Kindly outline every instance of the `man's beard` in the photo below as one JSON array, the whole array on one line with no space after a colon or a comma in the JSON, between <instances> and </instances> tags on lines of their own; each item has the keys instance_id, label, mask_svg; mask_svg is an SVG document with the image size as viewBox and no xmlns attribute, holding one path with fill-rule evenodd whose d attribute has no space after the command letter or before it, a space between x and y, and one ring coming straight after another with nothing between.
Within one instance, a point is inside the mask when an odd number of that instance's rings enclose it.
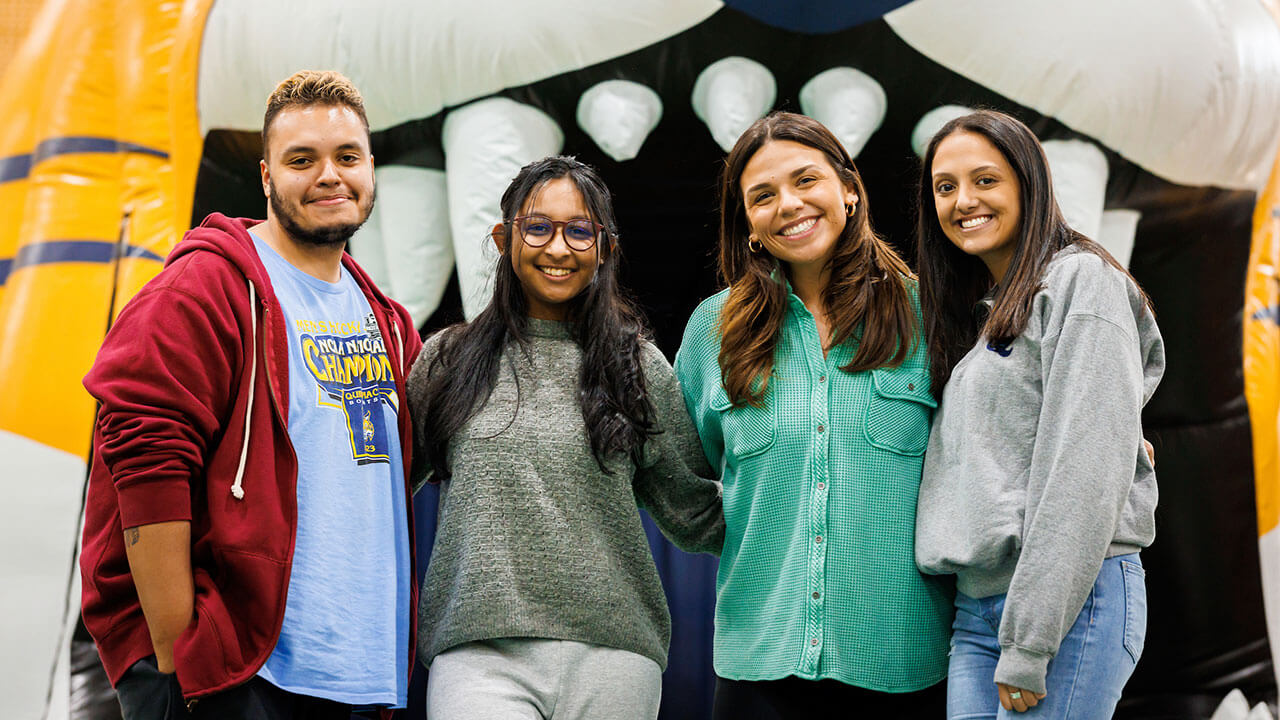
<instances>
[{"instance_id":1,"label":"man's beard","mask_svg":"<svg viewBox=\"0 0 1280 720\"><path fill-rule=\"evenodd\" d=\"M322 247L331 247L345 244L364 223L370 215L376 198L376 188L371 191L369 205L367 211L359 222L315 228L305 228L298 222L297 217L280 199L273 182L269 180L269 200L274 216L288 235L300 243Z\"/></svg>"}]
</instances>

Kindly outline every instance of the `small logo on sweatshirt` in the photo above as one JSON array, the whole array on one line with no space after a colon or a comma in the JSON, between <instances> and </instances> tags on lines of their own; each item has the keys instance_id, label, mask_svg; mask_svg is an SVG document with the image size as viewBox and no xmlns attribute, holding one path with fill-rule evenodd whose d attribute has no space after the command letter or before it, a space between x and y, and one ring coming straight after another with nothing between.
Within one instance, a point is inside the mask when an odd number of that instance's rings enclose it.
<instances>
[{"instance_id":1,"label":"small logo on sweatshirt","mask_svg":"<svg viewBox=\"0 0 1280 720\"><path fill-rule=\"evenodd\" d=\"M372 339L378 341L382 341L382 337L376 317L371 311L365 318L365 326L366 334Z\"/></svg>"},{"instance_id":2,"label":"small logo on sweatshirt","mask_svg":"<svg viewBox=\"0 0 1280 720\"><path fill-rule=\"evenodd\" d=\"M987 349L998 354L1002 357L1007 357L1012 353L1011 342L998 342L992 341L987 344Z\"/></svg>"}]
</instances>

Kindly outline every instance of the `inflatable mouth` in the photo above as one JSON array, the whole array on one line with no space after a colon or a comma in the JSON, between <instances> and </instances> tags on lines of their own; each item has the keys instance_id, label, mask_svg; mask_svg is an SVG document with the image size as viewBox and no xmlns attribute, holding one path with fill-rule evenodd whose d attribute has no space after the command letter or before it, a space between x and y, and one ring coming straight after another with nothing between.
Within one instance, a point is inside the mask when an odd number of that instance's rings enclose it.
<instances>
[{"instance_id":1,"label":"inflatable mouth","mask_svg":"<svg viewBox=\"0 0 1280 720\"><path fill-rule=\"evenodd\" d=\"M220 0L212 5L201 43L198 109L201 129L260 130L263 100L281 78L301 67L342 67L362 90L372 128L382 131L496 93L598 66L608 67L612 74L657 90L666 104L686 102L682 80L722 58L745 54L782 79L847 64L868 72L886 86L900 74L874 61L882 47L841 47L840 40L866 42L868 35L851 32L870 25L888 29L925 57L994 92L1091 137L1158 176L1182 184L1258 190L1265 181L1278 143L1274 127L1252 119L1280 114L1280 31L1262 3L1248 0L1209 4L1192 0L1136 0L1118 8L1106 3L971 3L942 0L787 3L762 0L610 3L477 1L462 3L384 2L372 9L339 2L311 3L304 15L286 5L245 0ZM667 62L649 62L636 52L665 47ZM791 32L778 32L758 23L743 23L740 12ZM692 48L681 37L697 37L700 47ZM917 86L914 95L931 96L930 88ZM578 96L548 99L574 105Z\"/></svg>"},{"instance_id":2,"label":"inflatable mouth","mask_svg":"<svg viewBox=\"0 0 1280 720\"><path fill-rule=\"evenodd\" d=\"M204 165L245 178L246 213L257 205L251 174L263 100L283 75L302 66L341 66L362 90L375 138L380 190L375 216L352 242L352 252L422 322L439 307L455 266L463 314L472 318L487 302L494 252L485 238L505 184L525 162L563 150L599 165L608 177L646 178L640 193L663 201L633 208L632 193L617 193L625 235L648 234L651 228L697 228L697 237L670 231L688 249L709 247L716 165L743 129L774 107L805 111L836 131L870 181L878 227L901 241L911 233L906 206L892 207L899 187L909 196L911 181L887 185L875 177L911 177L905 145L922 143L941 122L972 105L1013 109L1048 141L1059 198L1072 224L1128 261L1139 215L1119 194L1105 195L1109 180L1134 172L1179 185L1253 190L1263 184L1279 139L1272 126L1249 118L1280 116L1280 31L1257 2L1242 0L1211 11L1196 1L1182 0L1177 12L1159 0L1124 8L1026 3L1014 7L938 1L806 4L805 10L763 1L674 3L647 0L638 6L500 3L387 3L373 11L336 3L300 17L273 3L221 0L211 8L201 44L199 120L207 132ZM238 206L236 187L202 183L196 212ZM236 141L217 140L223 130L246 133ZM295 41L280 42L275 30L286 25ZM663 241L646 239L631 256ZM332 27L362 29L336 37ZM1148 18L1164 17L1157 32Z\"/></svg>"},{"instance_id":3,"label":"inflatable mouth","mask_svg":"<svg viewBox=\"0 0 1280 720\"><path fill-rule=\"evenodd\" d=\"M386 231L403 214L383 199L391 181L380 174L380 241L369 234L353 239L353 251L369 266L380 252L394 293L431 283L416 312L432 327L482 307L488 267L485 234L497 218L497 198L518 165L550 152L568 152L600 168L616 197L626 282L647 309L663 348L674 351L688 310L717 285L709 258L715 246L717 173L734 134L771 109L806 111L834 128L855 116L842 136L864 177L875 226L905 251L911 248L916 171L911 136L924 141L945 117L973 106L1014 112L1045 141L1059 199L1071 222L1125 258L1155 301L1170 349L1169 371L1146 416L1159 427L1228 416L1241 405L1238 381L1239 302L1256 191L1265 183L1280 140L1280 29L1257 0L983 4L938 0L899 3L642 3L625 11L577 6L569 23L560 15L537 44L504 29L485 51L479 79L473 55L442 64L431 30L440 9L397 8L376 37L257 65L252 34L274 26L256 5L220 0L206 33L201 90L206 164L226 177L253 163L261 100L289 70L331 64L349 71L369 99L379 162L431 180L434 190L404 190L405 204L427 202L438 215ZM1257 590L1232 595L1232 614L1244 619L1209 642L1181 643L1155 629L1132 687L1163 693L1194 657L1266 658ZM1237 587L1199 541L1163 535L1151 552L1149 567L1196 568L1205 587ZM1194 470L1181 470L1180 443L1157 444L1171 459L1161 461L1163 517L1201 517L1203 504L1181 489L1201 486ZM1251 467L1246 449L1211 473L1245 479L1214 487L1218 503L1252 507ZM1223 602L1214 592L1160 585L1154 570L1152 587L1169 599L1191 591L1187 607ZM1223 428L1188 455L1221 455L1209 447L1241 447L1243 434ZM434 247L438 264L395 268L406 247ZM331 12L299 35L322 37L336 23L375 24ZM198 200L199 210L223 209L235 201L234 184ZM444 11L442 27L493 8L472 3ZM1241 659L1205 671L1187 685L1212 685L1211 677L1252 662ZM1257 539L1244 532L1230 552L1251 557ZM505 9L514 24L527 22L532 8ZM249 172L243 202L250 210L258 204ZM239 142L248 148L242 157L213 151ZM686 618L674 599L677 638ZM560 51L580 39L583 48L571 55ZM219 12L235 32L222 34Z\"/></svg>"}]
</instances>

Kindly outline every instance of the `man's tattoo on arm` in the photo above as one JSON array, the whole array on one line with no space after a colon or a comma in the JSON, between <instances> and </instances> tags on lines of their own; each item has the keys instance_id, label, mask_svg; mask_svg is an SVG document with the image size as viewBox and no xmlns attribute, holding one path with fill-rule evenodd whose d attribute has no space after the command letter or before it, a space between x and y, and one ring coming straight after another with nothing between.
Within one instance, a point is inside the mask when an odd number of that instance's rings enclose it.
<instances>
[{"instance_id":1,"label":"man's tattoo on arm","mask_svg":"<svg viewBox=\"0 0 1280 720\"><path fill-rule=\"evenodd\" d=\"M126 544L129 546L135 545L139 541L140 535L139 529L136 527L125 529L124 533Z\"/></svg>"}]
</instances>

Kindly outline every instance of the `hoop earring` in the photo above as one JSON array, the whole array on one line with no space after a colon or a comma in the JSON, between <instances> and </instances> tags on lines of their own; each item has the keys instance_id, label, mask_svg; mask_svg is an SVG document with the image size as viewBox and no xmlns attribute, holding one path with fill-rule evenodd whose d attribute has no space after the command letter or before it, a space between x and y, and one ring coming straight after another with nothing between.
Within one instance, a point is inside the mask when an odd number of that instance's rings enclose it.
<instances>
[{"instance_id":1,"label":"hoop earring","mask_svg":"<svg viewBox=\"0 0 1280 720\"><path fill-rule=\"evenodd\" d=\"M763 250L763 244L753 235L749 237L748 246L749 251L755 254L760 254Z\"/></svg>"},{"instance_id":2,"label":"hoop earring","mask_svg":"<svg viewBox=\"0 0 1280 720\"><path fill-rule=\"evenodd\" d=\"M857 203L846 204L846 213L848 217L853 217L856 211Z\"/></svg>"}]
</instances>

